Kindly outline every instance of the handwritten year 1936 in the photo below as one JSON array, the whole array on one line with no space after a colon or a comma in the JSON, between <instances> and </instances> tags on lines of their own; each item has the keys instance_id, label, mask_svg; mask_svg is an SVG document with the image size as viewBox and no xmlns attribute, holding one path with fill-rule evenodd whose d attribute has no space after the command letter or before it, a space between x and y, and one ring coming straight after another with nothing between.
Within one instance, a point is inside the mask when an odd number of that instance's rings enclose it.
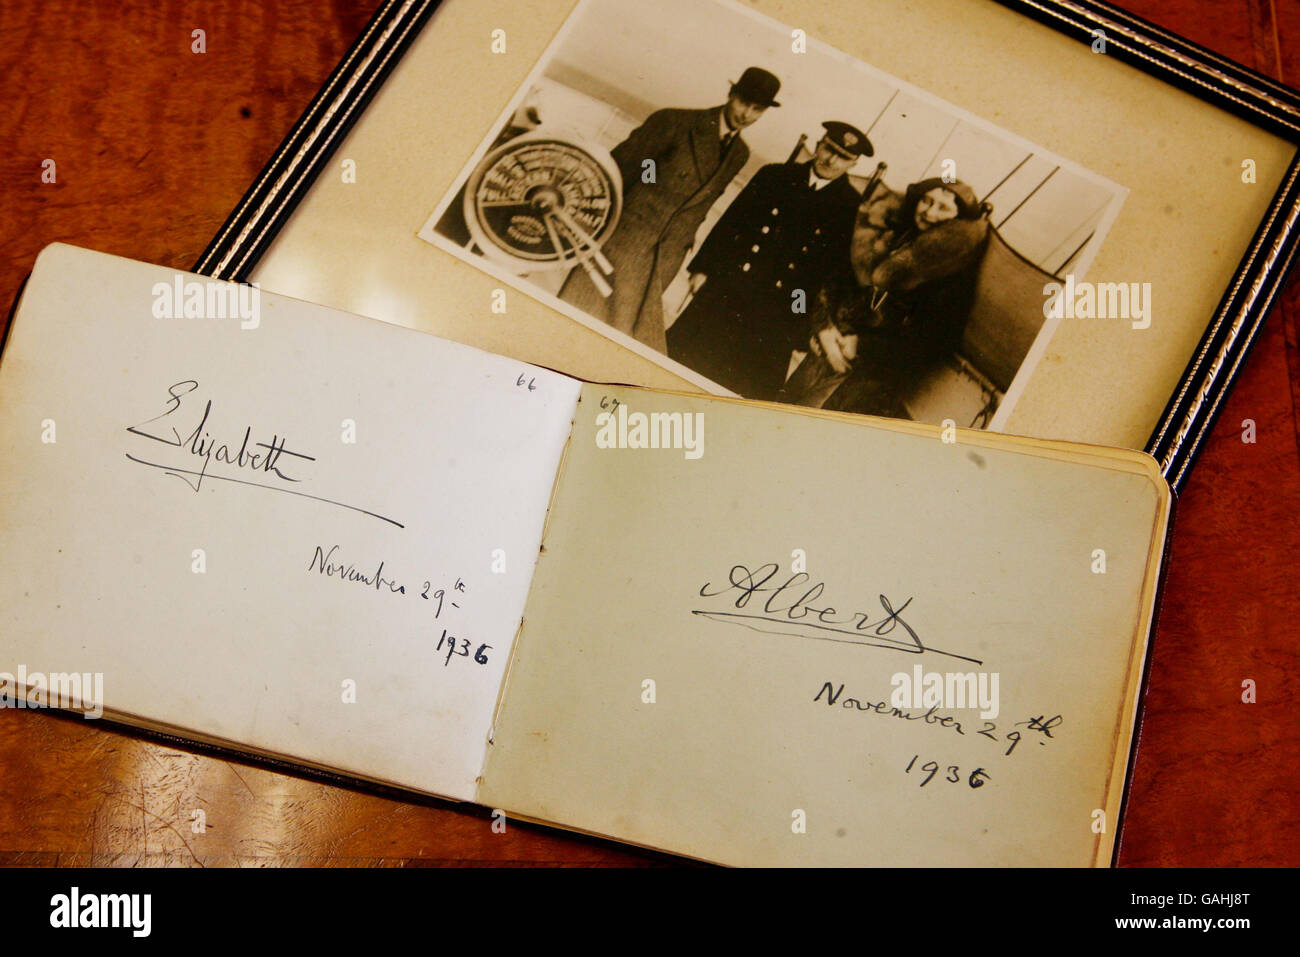
<instances>
[{"instance_id":1,"label":"handwritten year 1936","mask_svg":"<svg viewBox=\"0 0 1300 957\"><path fill-rule=\"evenodd\" d=\"M934 760L928 760L917 769L917 775L921 775L918 786L924 787L931 782L940 769L940 765ZM990 779L990 775L982 768L976 768L966 776L966 782L971 789L977 789L984 786ZM946 770L943 780L949 783L959 783L961 779L961 769L955 765L949 765ZM905 773L911 774L920 755L914 755L905 769Z\"/></svg>"},{"instance_id":2,"label":"handwritten year 1936","mask_svg":"<svg viewBox=\"0 0 1300 957\"><path fill-rule=\"evenodd\" d=\"M459 638L448 634L444 628L436 650L441 651L446 645L446 656L444 662L444 668L448 665L453 656L470 658L470 651L471 643L469 639ZM485 652L494 646L485 643L479 645L473 656L473 660L480 665L487 664L489 660Z\"/></svg>"}]
</instances>

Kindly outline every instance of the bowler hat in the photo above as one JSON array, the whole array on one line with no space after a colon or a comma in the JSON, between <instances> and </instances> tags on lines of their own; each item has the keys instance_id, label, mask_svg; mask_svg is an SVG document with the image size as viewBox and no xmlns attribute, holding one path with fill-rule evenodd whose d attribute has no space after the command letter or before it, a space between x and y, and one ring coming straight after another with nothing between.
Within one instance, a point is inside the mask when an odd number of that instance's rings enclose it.
<instances>
[{"instance_id":1,"label":"bowler hat","mask_svg":"<svg viewBox=\"0 0 1300 957\"><path fill-rule=\"evenodd\" d=\"M750 67L745 69L738 81L733 82L730 93L748 102L762 107L779 107L780 105L774 98L780 88L780 81L774 74L757 67Z\"/></svg>"}]
</instances>

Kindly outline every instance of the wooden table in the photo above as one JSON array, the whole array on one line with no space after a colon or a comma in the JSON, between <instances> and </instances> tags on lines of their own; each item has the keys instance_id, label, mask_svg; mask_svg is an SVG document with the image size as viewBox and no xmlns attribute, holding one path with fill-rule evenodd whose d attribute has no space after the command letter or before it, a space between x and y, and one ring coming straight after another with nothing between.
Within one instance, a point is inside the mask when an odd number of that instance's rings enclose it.
<instances>
[{"instance_id":1,"label":"wooden table","mask_svg":"<svg viewBox=\"0 0 1300 957\"><path fill-rule=\"evenodd\" d=\"M0 65L5 106L0 112L4 191L0 235L0 298L7 305L43 244L59 240L179 268L189 268L372 12L373 2L155 3L148 0L22 3L0 0ZM1297 452L1300 282L1293 281L1266 326L1181 499L1120 860L1123 865L1297 865L1300 859L1300 595L1300 457ZM390 799L145 741L81 721L8 710L0 713L0 863L125 865L405 865L496 864L637 865L671 863L672 859L523 824L494 835L486 810ZM1272 77L1300 85L1300 4L1290 0L1122 0L1127 9ZM207 55L189 52L194 28L206 30ZM45 158L57 160L57 185L40 183ZM1257 682L1258 703L1241 703L1242 680ZM1255 445L1240 440L1246 417L1258 423ZM205 812L205 834L190 827L196 809Z\"/></svg>"}]
</instances>

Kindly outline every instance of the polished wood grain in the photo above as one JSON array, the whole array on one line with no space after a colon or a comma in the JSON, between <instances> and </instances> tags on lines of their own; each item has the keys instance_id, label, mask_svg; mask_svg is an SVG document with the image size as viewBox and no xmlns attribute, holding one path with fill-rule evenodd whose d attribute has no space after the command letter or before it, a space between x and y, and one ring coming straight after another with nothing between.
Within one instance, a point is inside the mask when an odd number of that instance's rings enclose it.
<instances>
[{"instance_id":1,"label":"polished wood grain","mask_svg":"<svg viewBox=\"0 0 1300 957\"><path fill-rule=\"evenodd\" d=\"M175 267L189 267L373 11L370 2L22 2L0 1L0 173L0 298L8 304L42 245L59 240ZM1300 456L1297 451L1300 391L1300 285L1293 282L1265 329L1180 502L1120 857L1122 865L1300 865L1300 583ZM293 865L434 866L450 864L653 865L673 859L512 821L504 834L493 833L488 810L385 797L162 744L74 719L0 711L0 863L46 865ZM1300 84L1300 3L1265 0L1123 0L1126 8L1275 78ZM57 184L40 183L41 162L49 157L57 163ZM206 30L207 54L191 53L193 29ZM1257 704L1240 702L1245 678L1258 684ZM1241 441L1244 419L1256 421L1257 443ZM196 834L195 813L202 811L205 829Z\"/></svg>"}]
</instances>

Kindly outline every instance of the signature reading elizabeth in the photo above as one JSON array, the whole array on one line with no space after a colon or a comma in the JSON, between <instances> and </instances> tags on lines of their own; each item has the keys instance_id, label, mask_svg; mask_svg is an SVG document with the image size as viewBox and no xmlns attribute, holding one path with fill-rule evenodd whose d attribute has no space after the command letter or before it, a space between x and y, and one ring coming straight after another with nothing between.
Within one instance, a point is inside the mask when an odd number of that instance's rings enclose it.
<instances>
[{"instance_id":1,"label":"signature reading elizabeth","mask_svg":"<svg viewBox=\"0 0 1300 957\"><path fill-rule=\"evenodd\" d=\"M368 515L399 527L404 527L400 522L361 508L291 488L310 476L310 463L316 462L315 456L288 448L288 438L272 432L268 441L255 440L254 426L248 423L236 441L228 437L239 434L233 429L221 436L212 398L204 401L199 415L198 380L186 379L168 386L167 409L162 414L126 429L130 434L157 442L179 451L181 457L171 464L153 461L127 452L126 457L131 461L181 479L197 494L206 479L226 482L304 497Z\"/></svg>"}]
</instances>

